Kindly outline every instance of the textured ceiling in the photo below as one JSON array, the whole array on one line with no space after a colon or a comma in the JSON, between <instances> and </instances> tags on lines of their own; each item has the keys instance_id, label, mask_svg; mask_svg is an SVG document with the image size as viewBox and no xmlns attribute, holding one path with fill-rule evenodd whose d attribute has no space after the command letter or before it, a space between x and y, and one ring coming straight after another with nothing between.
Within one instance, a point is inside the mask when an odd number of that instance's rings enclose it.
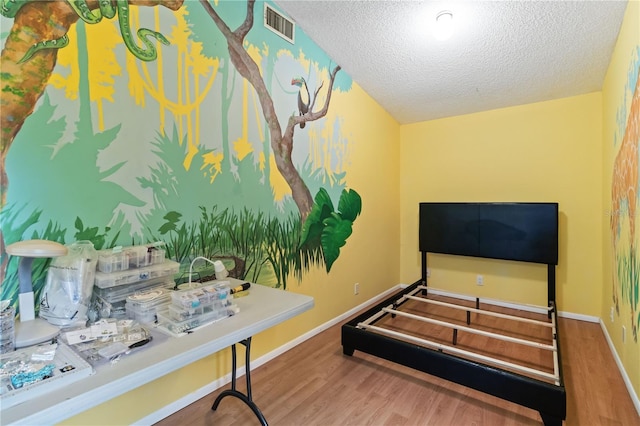
<instances>
[{"instance_id":1,"label":"textured ceiling","mask_svg":"<svg viewBox=\"0 0 640 426\"><path fill-rule=\"evenodd\" d=\"M404 124L577 95L601 90L606 71L622 21L627 1L443 1L371 0L362 1L276 0L276 7L294 20L296 24L371 96L399 122ZM453 11L456 31L447 41L437 41L430 31L436 15L441 10Z\"/></svg>"}]
</instances>

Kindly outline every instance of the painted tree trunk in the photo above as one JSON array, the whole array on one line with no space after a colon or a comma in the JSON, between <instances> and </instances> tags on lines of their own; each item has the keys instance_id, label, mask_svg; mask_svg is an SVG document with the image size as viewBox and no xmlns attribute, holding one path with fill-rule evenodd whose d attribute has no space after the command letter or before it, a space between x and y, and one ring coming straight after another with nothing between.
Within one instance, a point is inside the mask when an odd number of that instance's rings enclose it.
<instances>
[{"instance_id":1,"label":"painted tree trunk","mask_svg":"<svg viewBox=\"0 0 640 426\"><path fill-rule=\"evenodd\" d=\"M306 219L313 205L313 198L306 184L301 177L292 161L294 127L298 124L316 120L325 116L328 110L333 82L340 67L338 66L333 70L325 104L319 112L312 112L314 97L311 103L310 111L302 116L291 117L288 122L284 134L278 120L273 102L257 65L243 46L244 39L253 25L255 0L247 1L247 11L245 20L234 32L227 26L207 0L201 0L201 3L227 40L231 61L242 76L249 81L256 91L270 134L271 147L274 152L274 158L278 169L292 191L292 197L300 213L302 223Z\"/></svg>"}]
</instances>

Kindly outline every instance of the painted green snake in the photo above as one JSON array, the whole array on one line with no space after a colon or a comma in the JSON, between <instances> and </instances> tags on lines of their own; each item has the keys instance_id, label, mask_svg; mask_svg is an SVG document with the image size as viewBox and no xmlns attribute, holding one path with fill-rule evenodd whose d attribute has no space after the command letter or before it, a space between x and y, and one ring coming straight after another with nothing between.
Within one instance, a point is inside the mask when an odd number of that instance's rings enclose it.
<instances>
[{"instance_id":1,"label":"painted green snake","mask_svg":"<svg viewBox=\"0 0 640 426\"><path fill-rule=\"evenodd\" d=\"M128 50L135 56L144 61L156 60L157 52L155 47L148 37L153 37L165 45L169 45L169 41L161 33L144 28L138 29L137 34L138 38L144 43L144 48L139 47L135 41L132 34L129 21L129 5L128 0L115 0L115 9L112 0L99 0L99 9L91 11L85 0L66 0L83 21L90 24L99 23L103 18L112 19L117 13L119 26L123 40ZM57 39L41 41L31 46L18 63L26 62L37 52L44 49L61 48L67 46L69 42L67 34ZM9 18L14 18L19 9L25 4L36 0L0 0L0 14Z\"/></svg>"}]
</instances>

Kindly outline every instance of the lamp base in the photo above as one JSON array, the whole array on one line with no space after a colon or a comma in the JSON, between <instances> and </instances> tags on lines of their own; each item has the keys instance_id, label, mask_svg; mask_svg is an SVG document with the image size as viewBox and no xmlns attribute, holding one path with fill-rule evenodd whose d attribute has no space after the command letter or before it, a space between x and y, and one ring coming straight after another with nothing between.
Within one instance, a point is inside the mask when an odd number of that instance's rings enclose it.
<instances>
[{"instance_id":1,"label":"lamp base","mask_svg":"<svg viewBox=\"0 0 640 426\"><path fill-rule=\"evenodd\" d=\"M45 320L37 318L27 321L17 321L15 324L15 348L22 348L44 342L53 338L60 332L59 328L52 325Z\"/></svg>"}]
</instances>

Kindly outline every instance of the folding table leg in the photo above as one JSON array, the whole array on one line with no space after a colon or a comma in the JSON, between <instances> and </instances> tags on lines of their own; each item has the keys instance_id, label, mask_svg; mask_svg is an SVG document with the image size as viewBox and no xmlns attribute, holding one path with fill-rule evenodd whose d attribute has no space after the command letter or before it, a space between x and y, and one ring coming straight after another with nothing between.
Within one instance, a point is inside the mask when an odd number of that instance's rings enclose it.
<instances>
[{"instance_id":1,"label":"folding table leg","mask_svg":"<svg viewBox=\"0 0 640 426\"><path fill-rule=\"evenodd\" d=\"M245 363L247 394L245 395L236 389L236 368L237 364L236 357L236 346L234 343L231 347L232 351L232 372L231 389L227 389L220 393L214 402L211 410L216 410L222 399L227 396L232 396L242 400L245 404L249 406L263 426L268 426L266 419L252 399L250 372L250 357L251 337L239 342L240 344L244 345L246 349L245 354L246 356Z\"/></svg>"}]
</instances>

